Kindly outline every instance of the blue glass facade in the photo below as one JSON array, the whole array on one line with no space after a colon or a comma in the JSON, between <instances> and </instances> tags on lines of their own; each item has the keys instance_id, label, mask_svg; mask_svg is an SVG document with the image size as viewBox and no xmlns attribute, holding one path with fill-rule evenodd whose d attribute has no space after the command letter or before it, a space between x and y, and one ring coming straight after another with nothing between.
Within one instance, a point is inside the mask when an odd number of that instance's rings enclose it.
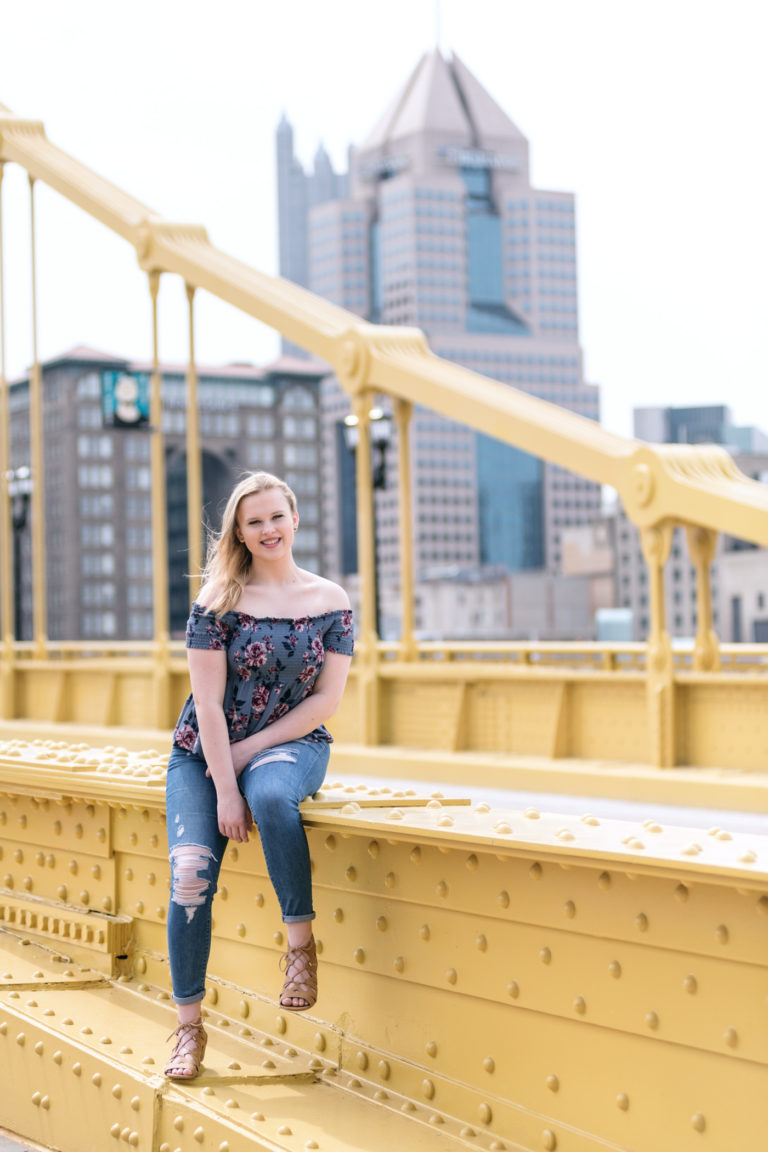
<instances>
[{"instance_id":1,"label":"blue glass facade","mask_svg":"<svg viewBox=\"0 0 768 1152\"><path fill-rule=\"evenodd\" d=\"M512 571L545 567L543 462L538 458L483 434L477 435L478 503L480 530L480 557L483 564L501 565Z\"/></svg>"},{"instance_id":2,"label":"blue glass facade","mask_svg":"<svg viewBox=\"0 0 768 1152\"><path fill-rule=\"evenodd\" d=\"M494 208L491 193L491 171L487 168L464 168L460 171L466 187L466 218L468 293L468 302L466 328L468 332L524 336L529 334L526 325L509 312L505 304L502 253L502 237L501 220Z\"/></svg>"}]
</instances>

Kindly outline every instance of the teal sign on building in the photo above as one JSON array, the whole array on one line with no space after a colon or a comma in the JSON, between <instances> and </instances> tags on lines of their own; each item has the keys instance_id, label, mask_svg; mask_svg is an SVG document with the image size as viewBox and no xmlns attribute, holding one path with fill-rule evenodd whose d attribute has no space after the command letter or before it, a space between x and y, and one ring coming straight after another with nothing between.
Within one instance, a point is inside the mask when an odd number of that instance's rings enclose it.
<instances>
[{"instance_id":1,"label":"teal sign on building","mask_svg":"<svg viewBox=\"0 0 768 1152\"><path fill-rule=\"evenodd\" d=\"M146 425L149 421L150 401L150 376L146 373L131 373L120 370L110 370L101 372L101 396L103 420L105 427L137 427Z\"/></svg>"}]
</instances>

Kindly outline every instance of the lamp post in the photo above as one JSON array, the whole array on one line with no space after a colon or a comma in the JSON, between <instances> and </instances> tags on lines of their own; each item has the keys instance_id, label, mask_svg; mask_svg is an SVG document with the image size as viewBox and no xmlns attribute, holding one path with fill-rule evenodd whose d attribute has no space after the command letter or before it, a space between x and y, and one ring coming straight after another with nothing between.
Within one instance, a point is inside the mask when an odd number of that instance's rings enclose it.
<instances>
[{"instance_id":1,"label":"lamp post","mask_svg":"<svg viewBox=\"0 0 768 1152\"><path fill-rule=\"evenodd\" d=\"M33 484L29 466L23 465L7 473L8 488L11 504L11 517L13 532L13 577L14 599L14 635L17 640L22 640L22 576L21 549L22 535L28 523L29 507Z\"/></svg>"},{"instance_id":2,"label":"lamp post","mask_svg":"<svg viewBox=\"0 0 768 1152\"><path fill-rule=\"evenodd\" d=\"M373 407L369 414L371 443L374 450L372 477L372 485L374 492L372 504L372 519L374 554L374 599L376 634L381 639L381 619L378 536L377 529L375 491L387 489L386 457L388 448L392 439L392 416L390 412L380 407ZM346 446L353 455L358 447L360 430L357 416L349 413L344 420L344 435Z\"/></svg>"}]
</instances>

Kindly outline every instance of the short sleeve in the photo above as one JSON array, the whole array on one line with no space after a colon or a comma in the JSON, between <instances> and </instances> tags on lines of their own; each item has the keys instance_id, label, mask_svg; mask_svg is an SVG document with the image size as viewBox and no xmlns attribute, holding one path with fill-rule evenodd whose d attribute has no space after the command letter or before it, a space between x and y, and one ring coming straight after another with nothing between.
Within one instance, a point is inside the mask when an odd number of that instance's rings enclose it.
<instances>
[{"instance_id":1,"label":"short sleeve","mask_svg":"<svg viewBox=\"0 0 768 1152\"><path fill-rule=\"evenodd\" d=\"M324 645L325 651L349 656L353 655L354 643L353 616L351 610L346 609L332 613L329 619L329 623L324 634Z\"/></svg>"},{"instance_id":2,"label":"short sleeve","mask_svg":"<svg viewBox=\"0 0 768 1152\"><path fill-rule=\"evenodd\" d=\"M230 628L223 619L218 619L196 603L194 603L187 623L185 644L187 648L214 650L224 650L228 648L230 637Z\"/></svg>"}]
</instances>

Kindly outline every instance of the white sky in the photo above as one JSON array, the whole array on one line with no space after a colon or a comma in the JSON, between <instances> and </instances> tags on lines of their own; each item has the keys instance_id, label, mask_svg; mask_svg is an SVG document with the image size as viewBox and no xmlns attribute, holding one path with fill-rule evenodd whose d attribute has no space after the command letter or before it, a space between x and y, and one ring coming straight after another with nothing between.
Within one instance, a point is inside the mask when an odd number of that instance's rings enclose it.
<instances>
[{"instance_id":1,"label":"white sky","mask_svg":"<svg viewBox=\"0 0 768 1152\"><path fill-rule=\"evenodd\" d=\"M438 31L442 47L457 53L530 139L533 184L576 193L582 342L588 381L601 385L603 423L629 436L634 405L729 402L737 422L768 428L768 230L766 141L768 4L751 0L442 0ZM292 122L301 159L308 164L322 139L337 168L344 165L347 144L362 140L438 33L436 0L160 0L0 0L0 100L20 116L43 119L49 139L170 219L204 223L214 244L267 272L277 272L274 132L283 110ZM151 346L147 292L130 247L41 187L37 193L39 346L42 358L83 342L126 357L148 358ZM11 166L4 180L5 208L7 371L20 372L31 360L26 179ZM202 363L272 359L278 352L277 338L259 325L201 297L197 356ZM186 360L183 289L167 277L161 296L161 357Z\"/></svg>"}]
</instances>

